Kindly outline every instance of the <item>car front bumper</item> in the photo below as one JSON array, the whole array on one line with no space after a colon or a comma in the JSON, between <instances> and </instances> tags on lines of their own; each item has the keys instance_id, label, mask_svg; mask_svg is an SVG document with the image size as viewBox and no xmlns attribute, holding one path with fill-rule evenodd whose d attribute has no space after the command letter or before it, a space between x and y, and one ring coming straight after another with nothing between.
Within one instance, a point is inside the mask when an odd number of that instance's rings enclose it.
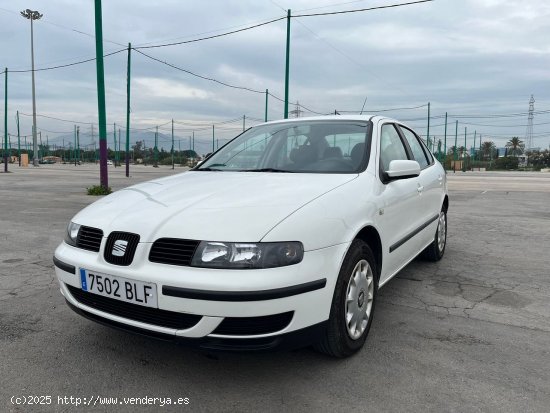
<instances>
[{"instance_id":1,"label":"car front bumper","mask_svg":"<svg viewBox=\"0 0 550 413\"><path fill-rule=\"evenodd\" d=\"M118 266L107 263L103 258L103 251L92 252L76 248L63 243L57 248L54 258L55 268L61 291L71 308L94 321L142 334L171 339L188 339L203 348L230 349L258 349L278 347L283 343L302 343L307 340L314 341L329 316L334 287L344 255L349 247L348 243L306 252L301 263L291 266L258 270L225 270L187 267L153 263L147 260L150 244L144 243L138 246L133 263L129 266ZM173 329L140 320L117 315L83 302L70 292L81 288L79 273L80 268L141 281L157 283L158 309L171 312L196 315L199 321L188 329ZM246 331L246 321L251 320L256 327L260 321L292 312L291 320L283 327L270 331L260 327L261 333ZM243 325L230 333L218 331L225 319L232 322L243 320Z\"/></svg>"}]
</instances>

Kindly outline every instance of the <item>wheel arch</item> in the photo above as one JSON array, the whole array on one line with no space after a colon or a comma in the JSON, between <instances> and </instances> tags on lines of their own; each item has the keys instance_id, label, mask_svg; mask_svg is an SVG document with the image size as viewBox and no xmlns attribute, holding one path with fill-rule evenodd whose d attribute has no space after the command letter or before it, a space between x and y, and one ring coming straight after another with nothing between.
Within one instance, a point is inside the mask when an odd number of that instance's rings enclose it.
<instances>
[{"instance_id":1,"label":"wheel arch","mask_svg":"<svg viewBox=\"0 0 550 413\"><path fill-rule=\"evenodd\" d=\"M444 210L446 212L448 211L449 203L449 198L447 194L446 193L443 201L442 210Z\"/></svg>"},{"instance_id":2,"label":"wheel arch","mask_svg":"<svg viewBox=\"0 0 550 413\"><path fill-rule=\"evenodd\" d=\"M382 272L383 256L383 251L381 239L379 234L377 230L371 225L367 225L360 230L356 235L355 239L359 239L365 242L370 248L374 255L377 264L378 274L379 278Z\"/></svg>"}]
</instances>

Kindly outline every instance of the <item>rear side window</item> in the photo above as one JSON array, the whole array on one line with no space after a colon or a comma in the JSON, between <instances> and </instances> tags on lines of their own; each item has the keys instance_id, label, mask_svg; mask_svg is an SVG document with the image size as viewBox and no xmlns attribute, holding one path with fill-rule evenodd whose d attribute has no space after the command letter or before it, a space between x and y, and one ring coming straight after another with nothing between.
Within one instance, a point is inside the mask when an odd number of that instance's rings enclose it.
<instances>
[{"instance_id":1,"label":"rear side window","mask_svg":"<svg viewBox=\"0 0 550 413\"><path fill-rule=\"evenodd\" d=\"M419 164L422 169L430 165L430 161L420 143L416 135L411 131L405 128L401 127L401 130L407 141L412 152L414 158Z\"/></svg>"},{"instance_id":2,"label":"rear side window","mask_svg":"<svg viewBox=\"0 0 550 413\"><path fill-rule=\"evenodd\" d=\"M386 124L382 126L380 144L380 156L381 166L383 171L388 171L390 162L394 160L406 160L408 159L406 150L400 136L399 135L393 124Z\"/></svg>"}]
</instances>

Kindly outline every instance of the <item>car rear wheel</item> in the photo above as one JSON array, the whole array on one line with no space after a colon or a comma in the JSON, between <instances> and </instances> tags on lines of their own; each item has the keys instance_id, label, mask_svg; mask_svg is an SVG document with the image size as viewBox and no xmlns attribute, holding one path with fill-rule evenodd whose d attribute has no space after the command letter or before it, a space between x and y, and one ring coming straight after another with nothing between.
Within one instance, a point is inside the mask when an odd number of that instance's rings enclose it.
<instances>
[{"instance_id":1,"label":"car rear wheel","mask_svg":"<svg viewBox=\"0 0 550 413\"><path fill-rule=\"evenodd\" d=\"M316 346L317 350L335 357L348 357L362 348L367 336L372 322L378 287L378 268L372 252L368 245L360 240L354 240L343 262L336 284L329 318L325 334Z\"/></svg>"},{"instance_id":2,"label":"car rear wheel","mask_svg":"<svg viewBox=\"0 0 550 413\"><path fill-rule=\"evenodd\" d=\"M447 216L446 211L444 208L440 213L438 220L438 224L434 239L432 243L422 252L422 257L430 261L439 261L443 256L445 251L447 235Z\"/></svg>"}]
</instances>

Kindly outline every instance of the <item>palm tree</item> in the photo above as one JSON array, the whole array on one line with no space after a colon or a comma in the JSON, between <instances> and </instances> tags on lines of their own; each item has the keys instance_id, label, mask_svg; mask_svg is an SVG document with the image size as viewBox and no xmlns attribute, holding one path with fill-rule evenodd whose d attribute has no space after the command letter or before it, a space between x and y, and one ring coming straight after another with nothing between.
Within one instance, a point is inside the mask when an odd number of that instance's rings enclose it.
<instances>
[{"instance_id":1,"label":"palm tree","mask_svg":"<svg viewBox=\"0 0 550 413\"><path fill-rule=\"evenodd\" d=\"M483 158L484 159L491 158L495 148L495 146L494 142L490 141L486 141L484 142L483 142L481 147L481 151Z\"/></svg>"},{"instance_id":2,"label":"palm tree","mask_svg":"<svg viewBox=\"0 0 550 413\"><path fill-rule=\"evenodd\" d=\"M507 142L506 146L508 149L508 155L511 156L516 156L522 153L524 148L524 142L517 137L513 137Z\"/></svg>"}]
</instances>

